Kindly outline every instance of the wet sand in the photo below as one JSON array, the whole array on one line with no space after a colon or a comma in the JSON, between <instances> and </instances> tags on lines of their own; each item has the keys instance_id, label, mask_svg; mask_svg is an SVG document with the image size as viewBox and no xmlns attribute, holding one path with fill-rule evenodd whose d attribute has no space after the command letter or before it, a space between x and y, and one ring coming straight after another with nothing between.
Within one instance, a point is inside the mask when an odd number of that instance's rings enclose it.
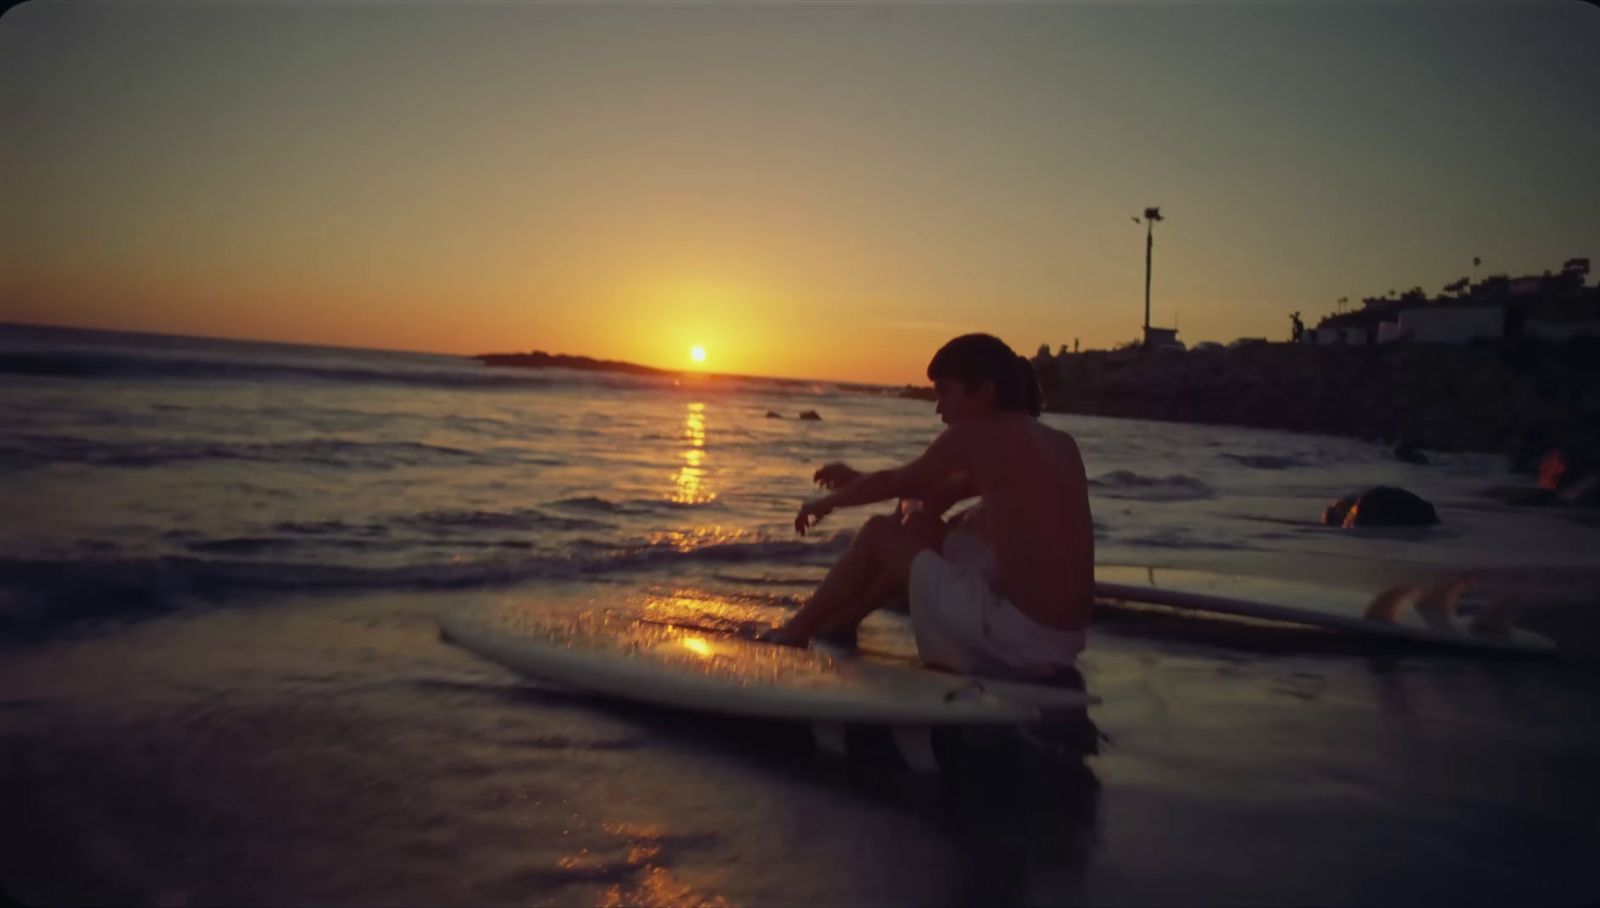
<instances>
[{"instance_id":1,"label":"wet sand","mask_svg":"<svg viewBox=\"0 0 1600 908\"><path fill-rule=\"evenodd\" d=\"M28 904L1045 904L1549 905L1591 903L1600 892L1596 767L1600 762L1600 666L1586 643L1557 660L1521 660L1324 648L1191 628L1102 621L1082 662L1103 741L1097 755L952 781L836 760L769 729L617 706L524 681L440 642L432 620L442 598L416 595L244 604L6 652L0 663L0 794L8 819L0 836L0 877L10 896ZM873 634L894 636L899 617L874 617ZM1569 610L1563 636L1594 625Z\"/></svg>"}]
</instances>

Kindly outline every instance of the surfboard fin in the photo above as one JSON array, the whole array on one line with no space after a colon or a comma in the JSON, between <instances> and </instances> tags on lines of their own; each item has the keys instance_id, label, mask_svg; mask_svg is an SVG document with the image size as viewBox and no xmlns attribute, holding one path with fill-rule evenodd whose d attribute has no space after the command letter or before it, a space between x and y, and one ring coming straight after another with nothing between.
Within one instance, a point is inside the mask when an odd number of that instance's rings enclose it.
<instances>
[{"instance_id":1,"label":"surfboard fin","mask_svg":"<svg viewBox=\"0 0 1600 908\"><path fill-rule=\"evenodd\" d=\"M1402 610L1407 604L1421 593L1421 588L1410 584L1399 584L1385 590L1372 599L1363 616L1368 620L1396 623Z\"/></svg>"},{"instance_id":2,"label":"surfboard fin","mask_svg":"<svg viewBox=\"0 0 1600 908\"><path fill-rule=\"evenodd\" d=\"M1455 579L1431 588L1416 602L1415 609L1431 629L1445 633L1461 633L1454 621L1457 603L1470 581L1465 579Z\"/></svg>"}]
</instances>

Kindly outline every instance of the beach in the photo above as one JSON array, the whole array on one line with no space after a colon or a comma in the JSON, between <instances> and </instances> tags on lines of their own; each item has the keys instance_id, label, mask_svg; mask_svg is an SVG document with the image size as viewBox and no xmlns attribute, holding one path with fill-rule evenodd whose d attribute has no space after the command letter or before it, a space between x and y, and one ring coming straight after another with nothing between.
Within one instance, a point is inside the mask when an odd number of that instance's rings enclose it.
<instances>
[{"instance_id":1,"label":"beach","mask_svg":"<svg viewBox=\"0 0 1600 908\"><path fill-rule=\"evenodd\" d=\"M910 458L940 430L929 404L814 382L697 384L694 379L488 368L467 358L111 334L3 329L0 362L8 372L0 567L0 794L10 819L0 841L0 887L23 904L1331 904L1577 904L1600 896L1592 771L1600 752L1595 601L1600 575L1594 529L1563 509L1509 507L1487 491L1514 481L1499 456L1443 453L1427 466L1398 462L1382 444L1308 434L1046 414L1080 440L1091 485L1098 563L1208 568L1366 588L1465 570L1534 598L1525 622L1557 639L1560 655L1532 661L1350 645L1318 648L1292 636L1202 622L1097 621L1081 663L1101 741L1095 754L1001 776L953 781L842 761L763 727L608 703L517 676L438 639L441 611L508 602L557 614L598 602L625 609L653 597L704 598L781 619L842 550L858 515L839 513L801 540L791 518L817 464L842 458L866 470ZM1444 522L1436 528L1342 531L1317 521L1328 500L1378 483L1406 487L1435 503ZM908 652L904 615L871 617L862 642Z\"/></svg>"}]
</instances>

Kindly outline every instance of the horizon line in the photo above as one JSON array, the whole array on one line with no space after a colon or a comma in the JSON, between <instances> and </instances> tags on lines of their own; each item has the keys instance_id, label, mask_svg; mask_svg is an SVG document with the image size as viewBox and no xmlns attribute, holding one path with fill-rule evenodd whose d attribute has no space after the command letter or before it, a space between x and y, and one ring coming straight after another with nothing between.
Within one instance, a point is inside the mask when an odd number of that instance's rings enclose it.
<instances>
[{"instance_id":1,"label":"horizon line","mask_svg":"<svg viewBox=\"0 0 1600 908\"><path fill-rule=\"evenodd\" d=\"M524 351L466 354L427 350L355 346L317 342L281 340L235 336L193 334L163 331L138 330L3 320L0 328L30 328L60 331L92 332L147 337L160 337L192 340L302 347L330 350L408 354L476 360L481 356L498 355L518 356L539 353L555 357L580 358L652 369L669 376L770 381L805 382L821 382L838 385L894 389L917 386L828 378L702 372L613 359L607 360L585 354L571 353L548 353L531 348ZM497 367L481 364L486 368L520 368L513 366Z\"/></svg>"}]
</instances>

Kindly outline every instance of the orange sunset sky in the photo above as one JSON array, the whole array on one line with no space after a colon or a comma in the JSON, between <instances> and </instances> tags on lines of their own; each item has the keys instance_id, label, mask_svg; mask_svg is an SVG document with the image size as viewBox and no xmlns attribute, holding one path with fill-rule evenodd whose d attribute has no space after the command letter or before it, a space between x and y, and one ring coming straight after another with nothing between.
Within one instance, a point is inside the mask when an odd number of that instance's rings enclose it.
<instances>
[{"instance_id":1,"label":"orange sunset sky","mask_svg":"<svg viewBox=\"0 0 1600 908\"><path fill-rule=\"evenodd\" d=\"M1142 316L1144 230L1129 217L1154 204L1169 218L1156 229L1154 318L1188 342L1286 336L1293 310L1313 323L1339 299L1442 284L1469 274L1538 272L1599 251L1600 11L1590 4L720 3L65 3L33 0L0 18L1 199L0 320L456 353L541 349L681 368L698 344L715 372L917 383L931 350L956 332L990 330L1029 354L1041 343L1105 347L1136 337Z\"/></svg>"}]
</instances>

